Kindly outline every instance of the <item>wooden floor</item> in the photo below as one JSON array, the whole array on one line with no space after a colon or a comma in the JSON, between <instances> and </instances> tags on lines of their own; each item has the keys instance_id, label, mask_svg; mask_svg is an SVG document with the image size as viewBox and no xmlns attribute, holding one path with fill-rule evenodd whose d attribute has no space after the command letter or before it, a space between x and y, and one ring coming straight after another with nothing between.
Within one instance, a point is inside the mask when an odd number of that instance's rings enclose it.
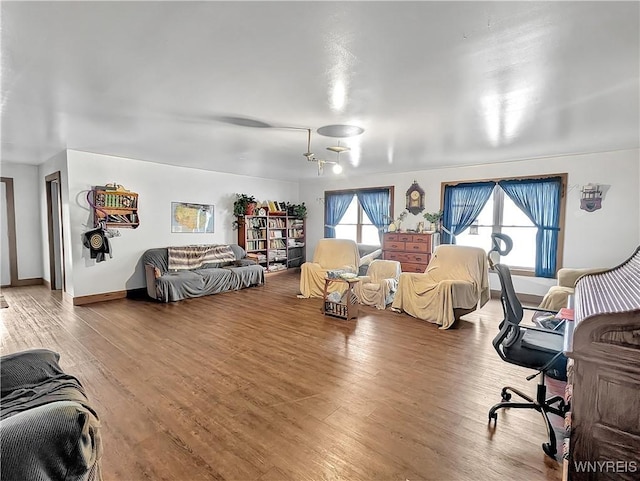
<instances>
[{"instance_id":1,"label":"wooden floor","mask_svg":"<svg viewBox=\"0 0 640 481\"><path fill-rule=\"evenodd\" d=\"M465 316L458 329L442 331L434 325L400 314L362 306L358 320L347 321L322 316L320 299L297 299L298 275L286 273L268 278L267 286L168 304L126 299L75 307L43 286L2 289L10 308L0 310L2 354L40 346L61 352L61 367L81 379L103 422L103 472L105 480L411 480L561 480L561 465L545 456L540 446L547 439L541 416L532 410L500 412L496 430L487 427L487 410L499 400L501 387L507 383L533 393L536 381L523 380L531 372L502 362L490 344L502 315L499 303L493 300L479 312Z\"/></svg>"}]
</instances>

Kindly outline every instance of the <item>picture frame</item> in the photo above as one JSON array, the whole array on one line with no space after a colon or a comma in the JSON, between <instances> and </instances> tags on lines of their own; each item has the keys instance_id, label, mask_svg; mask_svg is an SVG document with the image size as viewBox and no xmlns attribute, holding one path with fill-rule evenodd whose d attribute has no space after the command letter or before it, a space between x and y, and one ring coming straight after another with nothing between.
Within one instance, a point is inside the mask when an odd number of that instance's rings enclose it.
<instances>
[{"instance_id":1,"label":"picture frame","mask_svg":"<svg viewBox=\"0 0 640 481\"><path fill-rule=\"evenodd\" d=\"M214 233L214 228L215 212L213 204L205 204L182 202L171 202L171 233Z\"/></svg>"}]
</instances>

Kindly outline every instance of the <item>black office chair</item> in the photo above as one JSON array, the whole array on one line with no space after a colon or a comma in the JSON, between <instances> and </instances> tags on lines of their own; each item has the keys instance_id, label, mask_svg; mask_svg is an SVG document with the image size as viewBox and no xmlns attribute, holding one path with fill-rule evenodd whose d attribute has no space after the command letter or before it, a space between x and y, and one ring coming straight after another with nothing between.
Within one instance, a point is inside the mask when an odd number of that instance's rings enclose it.
<instances>
[{"instance_id":1,"label":"black office chair","mask_svg":"<svg viewBox=\"0 0 640 481\"><path fill-rule=\"evenodd\" d=\"M528 376L527 380L540 376L535 399L510 386L503 387L501 395L502 401L489 410L489 423L497 423L497 410L503 408L536 409L545 420L549 442L542 445L543 451L552 458L557 454L557 448L554 431L547 413L563 416L570 409L561 396L546 397L545 376L560 380L566 380L566 366L567 360L563 353L563 336L561 332L520 325L524 314L524 309L516 295L508 267L499 263L492 265L499 277L501 288L501 300L505 317L500 326L500 330L492 343L499 355L505 362L536 370L535 374ZM525 402L511 402L512 392L527 401ZM498 245L494 237L494 245Z\"/></svg>"}]
</instances>

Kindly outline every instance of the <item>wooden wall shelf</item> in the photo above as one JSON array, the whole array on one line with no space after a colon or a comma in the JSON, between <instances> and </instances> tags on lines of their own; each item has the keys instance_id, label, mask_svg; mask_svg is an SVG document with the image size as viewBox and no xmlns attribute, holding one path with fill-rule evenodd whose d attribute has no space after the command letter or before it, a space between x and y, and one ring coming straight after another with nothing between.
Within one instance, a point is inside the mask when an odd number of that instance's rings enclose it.
<instances>
[{"instance_id":1,"label":"wooden wall shelf","mask_svg":"<svg viewBox=\"0 0 640 481\"><path fill-rule=\"evenodd\" d=\"M93 190L93 199L94 223L97 226L103 223L108 227L127 228L136 228L139 226L138 205L138 194L122 189L105 189L97 188Z\"/></svg>"}]
</instances>

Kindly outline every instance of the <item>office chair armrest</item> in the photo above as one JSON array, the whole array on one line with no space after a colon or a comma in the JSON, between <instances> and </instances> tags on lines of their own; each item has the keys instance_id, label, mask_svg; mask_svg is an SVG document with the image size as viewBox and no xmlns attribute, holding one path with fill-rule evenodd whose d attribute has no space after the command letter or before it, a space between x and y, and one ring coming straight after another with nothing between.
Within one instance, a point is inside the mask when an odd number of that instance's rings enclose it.
<instances>
[{"instance_id":1,"label":"office chair armrest","mask_svg":"<svg viewBox=\"0 0 640 481\"><path fill-rule=\"evenodd\" d=\"M538 307L528 306L522 306L523 309L527 310L543 312L555 314L559 313L558 312L557 310L552 310Z\"/></svg>"}]
</instances>

